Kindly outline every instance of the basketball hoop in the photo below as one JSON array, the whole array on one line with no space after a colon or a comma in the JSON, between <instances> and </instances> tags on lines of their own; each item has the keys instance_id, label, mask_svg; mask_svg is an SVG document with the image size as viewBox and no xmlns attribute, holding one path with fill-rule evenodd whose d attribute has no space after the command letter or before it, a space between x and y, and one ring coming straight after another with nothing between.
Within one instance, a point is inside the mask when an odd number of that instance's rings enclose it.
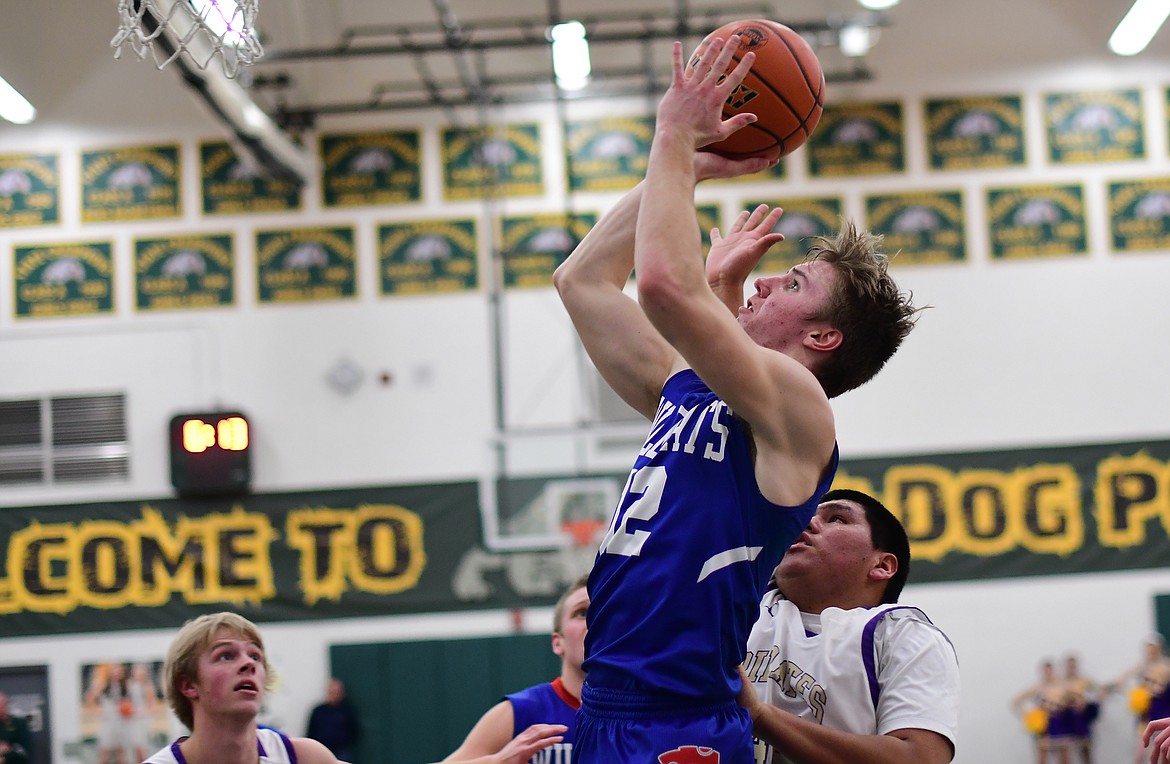
<instances>
[{"instance_id":1,"label":"basketball hoop","mask_svg":"<svg viewBox=\"0 0 1170 764\"><path fill-rule=\"evenodd\" d=\"M115 58L121 58L123 46L128 46L139 60L144 60L149 52L160 70L183 54L201 70L206 69L214 58L220 58L225 76L234 79L241 65L250 65L263 56L263 49L255 33L254 25L260 0L119 0L118 6L120 26L110 45L115 48Z\"/></svg>"}]
</instances>

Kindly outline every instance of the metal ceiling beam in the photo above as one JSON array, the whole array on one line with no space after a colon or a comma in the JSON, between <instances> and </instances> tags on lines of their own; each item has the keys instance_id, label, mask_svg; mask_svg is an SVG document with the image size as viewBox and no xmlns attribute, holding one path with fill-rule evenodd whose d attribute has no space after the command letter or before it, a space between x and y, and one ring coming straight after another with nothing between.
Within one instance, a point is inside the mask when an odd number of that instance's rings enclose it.
<instances>
[{"instance_id":1,"label":"metal ceiling beam","mask_svg":"<svg viewBox=\"0 0 1170 764\"><path fill-rule=\"evenodd\" d=\"M534 28L532 18L515 18L463 24L459 26L460 35L453 35L432 25L394 25L353 27L343 33L342 40L331 46L280 50L268 48L256 65L338 58L408 55L451 52L460 50L477 51L542 47L549 45L544 25ZM622 43L656 39L672 41L681 37L704 36L711 30L712 18L739 18L759 15L768 8L759 4L729 5L699 13L676 17L653 16L643 13L618 13L583 16L578 19L590 30L588 36L590 44ZM784 20L783 23L799 33L813 34L834 29L833 24L826 20L800 21ZM356 44L362 38L395 38L393 42ZM609 24L620 25L620 29L612 30L605 28Z\"/></svg>"},{"instance_id":2,"label":"metal ceiling beam","mask_svg":"<svg viewBox=\"0 0 1170 764\"><path fill-rule=\"evenodd\" d=\"M766 4L750 3L695 10L686 0L677 0L674 14L651 15L644 12L618 12L577 17L589 28L588 40L595 51L604 45L641 45L643 66L635 69L607 69L595 66L593 82L583 91L568 93L556 91L551 70L509 77L493 76L487 70L487 53L548 47L547 26L530 17L460 23L445 0L432 0L439 18L438 24L360 26L347 29L335 46L267 51L256 67L335 59L410 56L419 81L375 84L368 98L346 102L277 106L277 120L310 125L318 115L475 106L652 95L661 90L649 44L705 35L724 18L776 17ZM871 27L889 24L885 14L872 13L804 21L783 20L786 25L814 41L819 38L835 45L837 33L844 24L860 20ZM858 82L872 79L872 74L862 59L845 68L825 72L827 82ZM453 57L459 82L436 80L427 61L435 56ZM548 0L548 19L560 17L558 3ZM257 77L257 90L264 90L262 74Z\"/></svg>"}]
</instances>

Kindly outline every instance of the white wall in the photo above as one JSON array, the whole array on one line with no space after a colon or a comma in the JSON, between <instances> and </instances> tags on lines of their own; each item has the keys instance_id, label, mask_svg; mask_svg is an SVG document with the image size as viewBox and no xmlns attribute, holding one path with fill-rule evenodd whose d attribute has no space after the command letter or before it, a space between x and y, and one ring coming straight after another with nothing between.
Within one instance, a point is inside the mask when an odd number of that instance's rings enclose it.
<instances>
[{"instance_id":1,"label":"white wall","mask_svg":"<svg viewBox=\"0 0 1170 764\"><path fill-rule=\"evenodd\" d=\"M322 210L312 183L303 214L202 219L197 213L197 141L220 136L199 111L176 104L157 125L135 120L116 129L67 118L31 129L0 127L0 152L60 151L64 176L63 225L0 232L0 398L118 388L128 391L134 459L130 483L67 489L11 489L0 496L2 506L167 495L165 424L174 411L218 404L244 409L254 421L256 491L465 479L482 473L494 420L491 314L483 294L386 299L375 294L372 229L377 221L483 213L480 204L444 205L439 198L437 166L427 165L424 202L400 207ZM700 190L701 200L723 200L729 218L740 199L764 193L802 195L841 193L848 213L859 217L865 193L962 187L967 192L969 263L895 268L900 282L931 306L905 347L875 381L835 402L844 458L1170 437L1170 345L1163 332L1170 323L1170 253L1111 254L1102 180L1168 173L1165 126L1161 120L1165 72L1130 70L1119 80L1109 71L1037 73L1003 82L963 81L931 86L841 88L839 98L903 99L911 137L905 175L841 180L808 179L798 161L779 187L723 186ZM1038 659L1076 650L1088 675L1108 679L1136 660L1140 639L1154 627L1150 596L1170 590L1170 576L1161 570L909 587L904 600L922 604L958 647L964 677L959 763L1028 761L1029 741L1007 708L1010 696L1033 680ZM927 173L923 164L918 98L966 93L1022 93L1028 104L1029 166L995 174L995 183L1084 182L1089 206L1090 251L1086 257L991 264L980 201L989 173ZM504 295L506 406L511 426L572 425L584 412L572 330L550 289ZM513 627L507 613L485 613L268 625L264 628L285 681L272 703L271 716L298 733L326 680L328 644L506 632ZM237 306L208 312L137 315L131 310L130 242L136 235L234 231L240 284ZM1111 84L1146 88L1149 160L1112 166L1045 167L1037 96L1045 89ZM77 196L79 152L84 148L178 140L186 161L186 212L182 220L80 226ZM264 228L329 223L355 224L359 233L359 295L342 303L260 306L254 300L251 231ZM115 240L119 285L115 316L18 322L13 319L12 245L105 238ZM56 755L79 731L80 664L98 660L161 657L172 632L144 632L0 640L0 665L49 664ZM332 121L324 129L423 127L425 156L437 157L435 115L412 114ZM1122 761L1130 730L1123 700L1112 700L1100 724L1099 761ZM329 391L323 376L342 357L366 370L365 383L350 397ZM558 165L550 160L549 198L506 201L505 212L556 210L565 204ZM539 118L553 137L554 116L541 106L506 113L508 122ZM598 194L573 199L576 209L604 209L615 197ZM526 629L544 631L547 613L527 613ZM579 110L615 109L615 104L585 104ZM376 381L382 370L394 375L392 385Z\"/></svg>"}]
</instances>

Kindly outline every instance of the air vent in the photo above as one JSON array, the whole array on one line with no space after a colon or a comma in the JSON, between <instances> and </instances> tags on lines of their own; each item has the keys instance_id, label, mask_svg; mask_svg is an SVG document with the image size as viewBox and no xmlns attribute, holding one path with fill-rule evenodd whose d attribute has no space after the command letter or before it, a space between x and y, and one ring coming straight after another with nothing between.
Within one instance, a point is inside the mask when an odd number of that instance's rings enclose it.
<instances>
[{"instance_id":1,"label":"air vent","mask_svg":"<svg viewBox=\"0 0 1170 764\"><path fill-rule=\"evenodd\" d=\"M129 450L126 421L125 398L123 394L48 397L43 399L0 401L0 485L65 483L87 481L124 480L129 476Z\"/></svg>"}]
</instances>

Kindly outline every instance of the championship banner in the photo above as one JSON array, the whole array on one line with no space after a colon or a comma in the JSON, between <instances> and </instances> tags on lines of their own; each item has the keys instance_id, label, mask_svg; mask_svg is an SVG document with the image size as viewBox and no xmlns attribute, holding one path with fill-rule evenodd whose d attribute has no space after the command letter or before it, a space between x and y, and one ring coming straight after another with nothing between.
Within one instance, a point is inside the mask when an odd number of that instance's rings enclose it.
<instances>
[{"instance_id":1,"label":"championship banner","mask_svg":"<svg viewBox=\"0 0 1170 764\"><path fill-rule=\"evenodd\" d=\"M20 318L37 318L104 314L113 313L113 262L112 243L105 242L55 244L14 247L13 268L13 284L15 295L15 317Z\"/></svg>"},{"instance_id":2,"label":"championship banner","mask_svg":"<svg viewBox=\"0 0 1170 764\"><path fill-rule=\"evenodd\" d=\"M760 261L756 270L771 273L783 273L804 260L806 252L818 236L833 237L840 230L843 207L841 197L809 197L811 198L757 199L747 201L743 207L750 211L762 203L773 207L780 206L784 212L773 230L784 235L784 240L772 246Z\"/></svg>"},{"instance_id":3,"label":"championship banner","mask_svg":"<svg viewBox=\"0 0 1170 764\"><path fill-rule=\"evenodd\" d=\"M1170 249L1170 178L1162 178L1120 181L1108 183L1108 215L1113 250L1121 252L1160 250Z\"/></svg>"},{"instance_id":4,"label":"championship banner","mask_svg":"<svg viewBox=\"0 0 1170 764\"><path fill-rule=\"evenodd\" d=\"M431 294L475 290L478 284L478 266L477 261L478 243L475 219L460 219L407 222L379 225L377 235L382 295Z\"/></svg>"},{"instance_id":5,"label":"championship banner","mask_svg":"<svg viewBox=\"0 0 1170 764\"><path fill-rule=\"evenodd\" d=\"M57 155L22 154L18 155L0 155L0 228L6 228L55 224L60 221L59 176Z\"/></svg>"},{"instance_id":6,"label":"championship banner","mask_svg":"<svg viewBox=\"0 0 1170 764\"><path fill-rule=\"evenodd\" d=\"M329 300L352 298L356 293L356 280L354 231L352 227L322 227L287 230L260 231L256 233L256 258L258 298L261 303L282 303Z\"/></svg>"},{"instance_id":7,"label":"championship banner","mask_svg":"<svg viewBox=\"0 0 1170 764\"><path fill-rule=\"evenodd\" d=\"M570 121L566 127L566 157L569 191L598 191L625 190L634 186L644 177L654 130L653 118L646 116L604 118L585 121Z\"/></svg>"},{"instance_id":8,"label":"championship banner","mask_svg":"<svg viewBox=\"0 0 1170 764\"><path fill-rule=\"evenodd\" d=\"M234 259L233 237L229 234L173 237L157 239L140 239L134 241L136 284L136 307L140 311L228 306L233 305Z\"/></svg>"},{"instance_id":9,"label":"championship banner","mask_svg":"<svg viewBox=\"0 0 1170 764\"><path fill-rule=\"evenodd\" d=\"M83 152L81 156L82 205L81 218L83 223L155 219L181 216L179 147L175 145L132 147Z\"/></svg>"},{"instance_id":10,"label":"championship banner","mask_svg":"<svg viewBox=\"0 0 1170 764\"><path fill-rule=\"evenodd\" d=\"M597 215L592 213L580 214L545 213L527 216L508 216L500 220L504 287L521 288L551 286L553 273L597 222Z\"/></svg>"},{"instance_id":11,"label":"championship banner","mask_svg":"<svg viewBox=\"0 0 1170 764\"><path fill-rule=\"evenodd\" d=\"M322 159L322 190L324 207L337 207L402 203L419 201L422 195L420 134L417 130L392 131L321 136L320 151Z\"/></svg>"},{"instance_id":12,"label":"championship banner","mask_svg":"<svg viewBox=\"0 0 1170 764\"><path fill-rule=\"evenodd\" d=\"M265 177L261 172L241 161L228 142L207 142L200 145L200 160L202 187L202 210L205 215L298 211L301 207L301 186L290 180Z\"/></svg>"},{"instance_id":13,"label":"championship banner","mask_svg":"<svg viewBox=\"0 0 1170 764\"><path fill-rule=\"evenodd\" d=\"M553 603L563 587L591 565L595 542L518 552L488 552L484 546L476 482L255 495L232 499L168 499L0 509L0 632L7 636L171 627L201 613L231 608L256 621L281 621L545 605ZM1170 566L1170 441L845 460L833 487L860 489L878 497L905 523L912 549L911 582L923 583L1156 568ZM524 507L560 507L562 528L574 533L572 502L534 501L566 480L551 477L518 481L508 500ZM550 519L529 518L535 528L554 528ZM622 484L625 475L598 476Z\"/></svg>"},{"instance_id":14,"label":"championship banner","mask_svg":"<svg viewBox=\"0 0 1170 764\"><path fill-rule=\"evenodd\" d=\"M1017 166L1022 166L1025 162L1023 109L1020 96L987 96L958 98L928 99L925 104L925 122L930 168L938 170L963 170Z\"/></svg>"},{"instance_id":15,"label":"championship banner","mask_svg":"<svg viewBox=\"0 0 1170 764\"><path fill-rule=\"evenodd\" d=\"M914 265L966 261L966 253L962 191L939 191L867 196L865 200L867 225L870 230L882 232L884 252L898 254L891 260L894 265Z\"/></svg>"},{"instance_id":16,"label":"championship banner","mask_svg":"<svg viewBox=\"0 0 1170 764\"><path fill-rule=\"evenodd\" d=\"M1054 164L1122 161L1145 158L1143 112L1141 91L1137 89L1128 90L1049 94L1045 96L1045 122L1047 130L1049 160Z\"/></svg>"},{"instance_id":17,"label":"championship banner","mask_svg":"<svg viewBox=\"0 0 1170 764\"><path fill-rule=\"evenodd\" d=\"M540 196L544 191L540 125L532 123L489 128L467 127L446 128L440 129L440 148L443 176L444 199L448 201L471 200L489 197Z\"/></svg>"},{"instance_id":18,"label":"championship banner","mask_svg":"<svg viewBox=\"0 0 1170 764\"><path fill-rule=\"evenodd\" d=\"M898 102L860 103L826 106L817 128L810 137L806 145L810 174L814 177L833 177L899 173L905 171L904 132L902 104Z\"/></svg>"},{"instance_id":19,"label":"championship banner","mask_svg":"<svg viewBox=\"0 0 1170 764\"><path fill-rule=\"evenodd\" d=\"M992 258L997 260L1082 255L1087 255L1087 234L1084 190L1081 185L1070 184L987 189L987 206L988 230Z\"/></svg>"}]
</instances>

